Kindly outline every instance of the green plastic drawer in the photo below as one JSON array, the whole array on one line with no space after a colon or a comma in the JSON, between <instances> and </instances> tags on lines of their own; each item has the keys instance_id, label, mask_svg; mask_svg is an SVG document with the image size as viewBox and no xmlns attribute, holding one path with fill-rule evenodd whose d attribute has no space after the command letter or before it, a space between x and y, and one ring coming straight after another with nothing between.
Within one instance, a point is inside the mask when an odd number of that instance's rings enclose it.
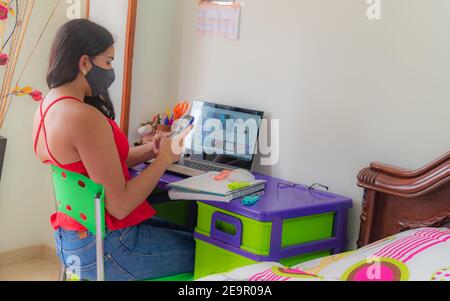
<instances>
[{"instance_id":1,"label":"green plastic drawer","mask_svg":"<svg viewBox=\"0 0 450 301\"><path fill-rule=\"evenodd\" d=\"M270 240L272 227L272 223L268 222L261 222L226 211L200 202L198 204L198 218L196 231L201 234L210 237L212 217L215 212L220 212L232 216L241 220L243 226L242 229L242 242L241 249L259 255L269 255L270 251ZM236 229L232 226L226 223L222 223L218 222L216 225L217 228L226 233L235 234Z\"/></svg>"},{"instance_id":2,"label":"green plastic drawer","mask_svg":"<svg viewBox=\"0 0 450 301\"><path fill-rule=\"evenodd\" d=\"M213 215L218 212L237 218L242 222L242 242L241 249L252 253L256 255L261 255L266 256L270 254L270 247L272 227L272 222L262 222L249 218L200 202L198 204L198 218L196 231L204 236L211 237L211 224ZM334 220L335 212L330 213L287 219L283 221L282 228L282 247L287 247L320 240L331 238L333 234ZM215 226L216 228L223 232L234 235L236 231L235 227L227 223L218 221Z\"/></svg>"},{"instance_id":3,"label":"green plastic drawer","mask_svg":"<svg viewBox=\"0 0 450 301\"><path fill-rule=\"evenodd\" d=\"M335 212L308 216L297 218L283 220L282 237L282 247L287 247L309 242L331 238L333 234L334 222L334 218Z\"/></svg>"},{"instance_id":4,"label":"green plastic drawer","mask_svg":"<svg viewBox=\"0 0 450 301\"><path fill-rule=\"evenodd\" d=\"M197 279L208 276L214 274L227 272L237 268L257 263L257 262L229 251L210 244L201 240L196 239L196 243L195 266L194 278Z\"/></svg>"},{"instance_id":5,"label":"green plastic drawer","mask_svg":"<svg viewBox=\"0 0 450 301\"><path fill-rule=\"evenodd\" d=\"M200 239L196 239L196 245L195 266L194 279L202 278L213 274L224 273L246 266L256 264L258 262L208 243ZM321 251L307 254L303 254L298 256L281 260L280 263L287 267L291 267L300 263L330 255L330 250Z\"/></svg>"}]
</instances>

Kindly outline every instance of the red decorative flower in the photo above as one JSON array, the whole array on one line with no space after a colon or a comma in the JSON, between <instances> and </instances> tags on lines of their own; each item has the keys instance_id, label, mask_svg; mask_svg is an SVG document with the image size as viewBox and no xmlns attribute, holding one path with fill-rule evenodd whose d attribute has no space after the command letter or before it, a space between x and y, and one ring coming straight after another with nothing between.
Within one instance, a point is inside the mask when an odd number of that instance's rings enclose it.
<instances>
[{"instance_id":1,"label":"red decorative flower","mask_svg":"<svg viewBox=\"0 0 450 301\"><path fill-rule=\"evenodd\" d=\"M8 15L9 9L2 4L0 4L0 20L4 20L8 18Z\"/></svg>"},{"instance_id":2,"label":"red decorative flower","mask_svg":"<svg viewBox=\"0 0 450 301\"><path fill-rule=\"evenodd\" d=\"M35 90L32 92L28 94L33 98L33 100L37 101L41 101L43 99L42 92L38 91L39 90Z\"/></svg>"},{"instance_id":3,"label":"red decorative flower","mask_svg":"<svg viewBox=\"0 0 450 301\"><path fill-rule=\"evenodd\" d=\"M5 65L7 64L8 60L8 54L3 53L1 54L0 55L0 65L4 66Z\"/></svg>"}]
</instances>

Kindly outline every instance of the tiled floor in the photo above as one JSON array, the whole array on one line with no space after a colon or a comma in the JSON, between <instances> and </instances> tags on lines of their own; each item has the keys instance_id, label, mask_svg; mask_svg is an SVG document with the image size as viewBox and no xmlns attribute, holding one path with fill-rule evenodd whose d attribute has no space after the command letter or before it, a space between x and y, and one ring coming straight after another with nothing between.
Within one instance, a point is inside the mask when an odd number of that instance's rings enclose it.
<instances>
[{"instance_id":1,"label":"tiled floor","mask_svg":"<svg viewBox=\"0 0 450 301\"><path fill-rule=\"evenodd\" d=\"M59 276L60 267L57 261L48 259L35 258L37 259L31 259L20 263L16 263L8 266L0 267L0 281L57 281Z\"/></svg>"}]
</instances>

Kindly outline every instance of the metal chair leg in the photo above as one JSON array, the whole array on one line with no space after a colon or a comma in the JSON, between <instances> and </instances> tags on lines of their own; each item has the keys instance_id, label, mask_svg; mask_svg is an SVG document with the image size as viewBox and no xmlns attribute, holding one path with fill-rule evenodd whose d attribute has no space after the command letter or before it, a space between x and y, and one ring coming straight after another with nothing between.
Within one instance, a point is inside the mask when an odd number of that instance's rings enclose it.
<instances>
[{"instance_id":1,"label":"metal chair leg","mask_svg":"<svg viewBox=\"0 0 450 301\"><path fill-rule=\"evenodd\" d=\"M97 197L95 200L96 216L96 250L97 272L97 281L105 281L104 264L104 242L102 230L102 221L101 217L102 215L101 206L101 202L100 198Z\"/></svg>"},{"instance_id":2,"label":"metal chair leg","mask_svg":"<svg viewBox=\"0 0 450 301\"><path fill-rule=\"evenodd\" d=\"M61 264L59 276L59 281L64 281L68 280L66 278L66 269L64 265L65 264Z\"/></svg>"}]
</instances>

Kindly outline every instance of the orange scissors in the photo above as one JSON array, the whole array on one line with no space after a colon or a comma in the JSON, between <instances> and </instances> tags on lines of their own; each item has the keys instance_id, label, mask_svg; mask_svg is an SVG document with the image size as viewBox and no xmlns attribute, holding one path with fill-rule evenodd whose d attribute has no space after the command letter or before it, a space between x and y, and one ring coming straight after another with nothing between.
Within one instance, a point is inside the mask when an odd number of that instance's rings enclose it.
<instances>
[{"instance_id":1,"label":"orange scissors","mask_svg":"<svg viewBox=\"0 0 450 301\"><path fill-rule=\"evenodd\" d=\"M179 119L188 111L189 107L189 103L186 101L183 102L178 104L177 104L175 108L174 109L174 120L178 120Z\"/></svg>"}]
</instances>

